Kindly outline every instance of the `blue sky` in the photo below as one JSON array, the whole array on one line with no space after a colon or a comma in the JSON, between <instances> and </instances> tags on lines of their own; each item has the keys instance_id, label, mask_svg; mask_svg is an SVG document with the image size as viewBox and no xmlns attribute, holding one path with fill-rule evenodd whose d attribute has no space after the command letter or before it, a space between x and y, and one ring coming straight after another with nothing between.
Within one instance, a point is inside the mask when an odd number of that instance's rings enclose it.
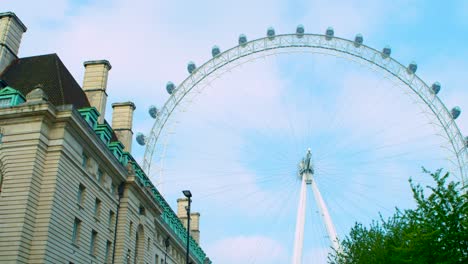
<instances>
[{"instance_id":1,"label":"blue sky","mask_svg":"<svg viewBox=\"0 0 468 264\"><path fill-rule=\"evenodd\" d=\"M378 211L388 216L394 206L412 206L407 181L410 176L422 182L427 180L420 172L421 165L431 169L448 166L449 154L440 147L446 145L413 98L405 94L406 90L361 65L341 59L314 54L292 54L260 59L229 72L214 82L175 115L165 134L168 141L161 180L159 171L152 171L153 179L167 195L167 199L174 204L182 189L190 188L194 194L194 208L202 213L201 230L202 246L215 263L288 263L291 257L299 184L295 175L297 163L308 147L312 148L317 172L317 181L340 235L345 234L354 221L368 222L378 216ZM166 81L181 82L187 77L186 62L193 60L199 65L210 58L211 47L216 44L225 50L235 45L239 34L244 33L250 40L264 36L267 27L273 26L278 33L293 33L298 24L303 24L308 33L323 33L328 26L334 26L336 36L352 39L356 33L364 34L364 43L379 50L386 45L392 46L392 56L405 65L414 60L418 63L418 75L429 84L438 81L442 84L441 97L449 108L456 105L468 110L468 92L466 88L468 68L468 4L464 1L333 1L154 1L146 0L124 1L83 1L51 0L46 3L38 1L2 1L3 11L14 11L28 27L20 49L20 57L57 52L80 84L83 76L83 60L108 59L112 65L108 84L109 104L106 120L111 120L110 103L130 100L136 103L134 131L147 133L153 124L146 111L151 104L161 106L168 97L165 88ZM311 195L308 199L304 263L324 258L328 245L323 226ZM462 114L457 123L464 134L468 134L468 115ZM134 143L133 155L140 161L145 150Z\"/></svg>"}]
</instances>

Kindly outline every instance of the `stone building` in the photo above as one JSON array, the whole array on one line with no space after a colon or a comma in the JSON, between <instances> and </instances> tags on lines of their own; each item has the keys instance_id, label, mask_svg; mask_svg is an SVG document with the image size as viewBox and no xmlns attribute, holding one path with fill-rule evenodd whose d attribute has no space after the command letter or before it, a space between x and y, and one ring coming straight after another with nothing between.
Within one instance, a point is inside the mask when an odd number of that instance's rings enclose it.
<instances>
[{"instance_id":1,"label":"stone building","mask_svg":"<svg viewBox=\"0 0 468 264\"><path fill-rule=\"evenodd\" d=\"M85 74L82 88L78 84L57 55L53 54L22 58L17 57L22 35L28 29L13 12L0 13L0 263L185 263L186 231L183 223L186 218L180 220L131 155L133 112L136 106L131 102L113 103L112 126L104 118L107 100L107 78L112 65L106 60L84 62ZM198 215L194 214L190 243L191 263L211 263L199 245ZM178 208L178 215L183 217L183 208Z\"/></svg>"}]
</instances>

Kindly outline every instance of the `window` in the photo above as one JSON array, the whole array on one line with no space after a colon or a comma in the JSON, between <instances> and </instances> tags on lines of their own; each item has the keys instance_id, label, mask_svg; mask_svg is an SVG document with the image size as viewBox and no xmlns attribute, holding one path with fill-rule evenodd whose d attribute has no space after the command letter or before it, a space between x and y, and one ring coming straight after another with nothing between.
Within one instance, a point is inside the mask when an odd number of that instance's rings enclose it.
<instances>
[{"instance_id":1,"label":"window","mask_svg":"<svg viewBox=\"0 0 468 264\"><path fill-rule=\"evenodd\" d=\"M79 187L77 199L77 203L81 206L84 206L85 195L85 191L86 187L84 185L80 184Z\"/></svg>"},{"instance_id":2,"label":"window","mask_svg":"<svg viewBox=\"0 0 468 264\"><path fill-rule=\"evenodd\" d=\"M131 251L132 250L128 249L126 257L126 263L130 263L131 255Z\"/></svg>"},{"instance_id":3,"label":"window","mask_svg":"<svg viewBox=\"0 0 468 264\"><path fill-rule=\"evenodd\" d=\"M98 168L97 176L97 180L100 184L101 183L103 176L103 172L99 169Z\"/></svg>"},{"instance_id":4,"label":"window","mask_svg":"<svg viewBox=\"0 0 468 264\"><path fill-rule=\"evenodd\" d=\"M108 222L108 226L111 230L113 228L115 219L115 215L113 211L110 211L109 216Z\"/></svg>"},{"instance_id":5,"label":"window","mask_svg":"<svg viewBox=\"0 0 468 264\"><path fill-rule=\"evenodd\" d=\"M109 256L111 251L112 243L109 241L108 240L106 244L105 257L105 262L106 264L109 263L110 259Z\"/></svg>"},{"instance_id":6,"label":"window","mask_svg":"<svg viewBox=\"0 0 468 264\"><path fill-rule=\"evenodd\" d=\"M2 187L4 174L4 167L2 162L1 161L0 159L0 192L2 191ZM0 132L0 141L1 139L2 134ZM0 143L1 145L1 141Z\"/></svg>"},{"instance_id":7,"label":"window","mask_svg":"<svg viewBox=\"0 0 468 264\"><path fill-rule=\"evenodd\" d=\"M12 98L3 98L1 99L0 100L0 107L7 107L11 106L11 104Z\"/></svg>"},{"instance_id":8,"label":"window","mask_svg":"<svg viewBox=\"0 0 468 264\"><path fill-rule=\"evenodd\" d=\"M130 222L129 229L129 236L131 237L133 233L133 222Z\"/></svg>"},{"instance_id":9,"label":"window","mask_svg":"<svg viewBox=\"0 0 468 264\"><path fill-rule=\"evenodd\" d=\"M92 230L91 239L90 250L90 254L94 256L96 255L96 251L97 239L98 233L94 230Z\"/></svg>"},{"instance_id":10,"label":"window","mask_svg":"<svg viewBox=\"0 0 468 264\"><path fill-rule=\"evenodd\" d=\"M116 194L117 186L114 184L112 184L111 190L111 194L114 195Z\"/></svg>"},{"instance_id":11,"label":"window","mask_svg":"<svg viewBox=\"0 0 468 264\"><path fill-rule=\"evenodd\" d=\"M75 218L73 227L72 238L72 242L77 245L78 245L79 240L80 236L81 226L81 220L80 220L77 218Z\"/></svg>"},{"instance_id":12,"label":"window","mask_svg":"<svg viewBox=\"0 0 468 264\"><path fill-rule=\"evenodd\" d=\"M136 233L135 252L134 259L134 263L138 263L139 257L139 246L140 242L138 230Z\"/></svg>"},{"instance_id":13,"label":"window","mask_svg":"<svg viewBox=\"0 0 468 264\"><path fill-rule=\"evenodd\" d=\"M85 168L88 166L89 157L85 154L83 152L82 157L82 167Z\"/></svg>"},{"instance_id":14,"label":"window","mask_svg":"<svg viewBox=\"0 0 468 264\"><path fill-rule=\"evenodd\" d=\"M139 214L141 215L145 215L145 208L144 207L140 205L139 210Z\"/></svg>"},{"instance_id":15,"label":"window","mask_svg":"<svg viewBox=\"0 0 468 264\"><path fill-rule=\"evenodd\" d=\"M94 216L97 218L99 218L101 210L101 201L97 198L96 197L94 211Z\"/></svg>"}]
</instances>

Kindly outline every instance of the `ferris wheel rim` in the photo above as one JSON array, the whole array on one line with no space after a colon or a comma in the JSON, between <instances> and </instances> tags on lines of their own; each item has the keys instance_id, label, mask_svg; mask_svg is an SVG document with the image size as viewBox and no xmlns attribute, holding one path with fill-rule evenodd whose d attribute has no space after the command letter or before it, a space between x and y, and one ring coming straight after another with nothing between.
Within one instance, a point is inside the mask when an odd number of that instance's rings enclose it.
<instances>
[{"instance_id":1,"label":"ferris wheel rim","mask_svg":"<svg viewBox=\"0 0 468 264\"><path fill-rule=\"evenodd\" d=\"M270 51L275 54L286 48L297 49L323 50L325 54L334 56L335 53L357 58L370 66L377 66L381 70L388 73L410 89L431 111L433 115L441 125L450 144L450 148L457 160L461 183L465 187L465 180L467 176L468 152L464 138L449 110L439 97L431 91L430 87L417 75L391 56L364 44L343 38L319 34L305 34L290 33L258 38L235 46L215 55L197 68L193 69L189 75L173 90L156 117L149 135L146 139L143 169L149 176L151 163L156 145L163 129L174 111L187 95L204 80L219 70L236 61L256 54Z\"/></svg>"}]
</instances>

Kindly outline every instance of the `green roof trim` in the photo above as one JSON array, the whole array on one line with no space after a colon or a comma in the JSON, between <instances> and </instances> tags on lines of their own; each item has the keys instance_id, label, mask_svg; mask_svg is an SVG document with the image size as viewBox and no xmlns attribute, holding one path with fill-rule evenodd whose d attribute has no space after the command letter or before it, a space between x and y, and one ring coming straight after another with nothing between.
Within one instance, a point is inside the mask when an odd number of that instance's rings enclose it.
<instances>
[{"instance_id":1,"label":"green roof trim","mask_svg":"<svg viewBox=\"0 0 468 264\"><path fill-rule=\"evenodd\" d=\"M186 245L187 236L187 232L185 228L180 220L172 209L167 202L153 184L149 181L151 191L153 194L154 198L159 205L163 208L163 212L161 216L163 220L175 234L177 238L179 238L184 245ZM206 254L191 236L189 242L190 251L198 262L198 263L203 264L206 258Z\"/></svg>"},{"instance_id":2,"label":"green roof trim","mask_svg":"<svg viewBox=\"0 0 468 264\"><path fill-rule=\"evenodd\" d=\"M150 180L132 156L130 156L129 161L133 167L138 184L144 188L149 188L152 194L153 194L153 198L157 203L163 210L161 217L163 221L173 232L182 244L186 245L187 236L187 232L185 228L180 220L164 198ZM206 254L191 236L189 244L190 247L190 251L195 258L199 264L204 264L205 262Z\"/></svg>"},{"instance_id":3,"label":"green roof trim","mask_svg":"<svg viewBox=\"0 0 468 264\"><path fill-rule=\"evenodd\" d=\"M112 137L112 131L113 131L109 124L105 121L104 124L98 124L94 130L99 137L106 145L109 144Z\"/></svg>"},{"instance_id":4,"label":"green roof trim","mask_svg":"<svg viewBox=\"0 0 468 264\"><path fill-rule=\"evenodd\" d=\"M109 148L113 154L117 159L120 163L122 157L124 146L120 141L112 141L114 142L110 142L108 145Z\"/></svg>"},{"instance_id":5,"label":"green roof trim","mask_svg":"<svg viewBox=\"0 0 468 264\"><path fill-rule=\"evenodd\" d=\"M26 102L26 100L23 94L19 91L9 86L7 86L0 90L0 107L10 107L18 105L22 103Z\"/></svg>"},{"instance_id":6,"label":"green roof trim","mask_svg":"<svg viewBox=\"0 0 468 264\"><path fill-rule=\"evenodd\" d=\"M164 210L160 217L162 220L170 229L181 244L186 245L187 237L187 233L185 228L180 220L172 209L154 185L134 158L129 152L124 152L124 145L119 141L114 141L107 143L108 148L121 164L126 167L129 162L135 173L137 184L143 188L149 189L153 196L154 201ZM89 123L89 120L94 121L96 134L105 142L105 140L110 140L112 136L112 127L106 122L103 124L97 124L97 117L100 115L94 107L87 107L78 110L82 117ZM198 264L205 264L206 255L205 253L191 236L189 244L191 253Z\"/></svg>"},{"instance_id":7,"label":"green roof trim","mask_svg":"<svg viewBox=\"0 0 468 264\"><path fill-rule=\"evenodd\" d=\"M94 107L88 107L84 108L78 109L78 111L80 114L91 127L94 131L95 130L97 126L97 122L98 118L100 115L96 108Z\"/></svg>"},{"instance_id":8,"label":"green roof trim","mask_svg":"<svg viewBox=\"0 0 468 264\"><path fill-rule=\"evenodd\" d=\"M129 152L123 152L122 157L121 163L123 166L127 166L128 163L130 159L131 155Z\"/></svg>"}]
</instances>

